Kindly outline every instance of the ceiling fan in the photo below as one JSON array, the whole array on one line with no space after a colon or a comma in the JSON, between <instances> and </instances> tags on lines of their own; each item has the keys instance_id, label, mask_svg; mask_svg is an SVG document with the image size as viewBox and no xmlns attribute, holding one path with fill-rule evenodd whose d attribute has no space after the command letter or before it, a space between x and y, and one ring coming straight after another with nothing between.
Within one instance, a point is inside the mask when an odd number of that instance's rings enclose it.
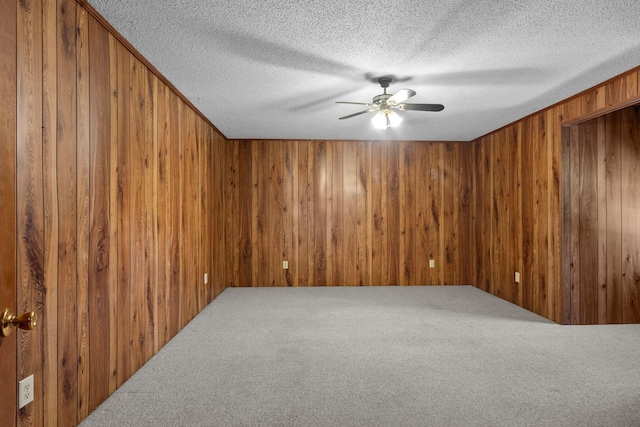
<instances>
[{"instance_id":1,"label":"ceiling fan","mask_svg":"<svg viewBox=\"0 0 640 427\"><path fill-rule=\"evenodd\" d=\"M374 127L381 129L385 129L398 126L402 119L393 109L401 110L430 111L435 112L444 110L444 106L440 104L421 104L405 103L405 101L417 93L410 89L402 89L394 94L387 94L387 89L392 80L390 77L382 77L377 80L385 92L374 97L371 103L348 102L340 101L335 103L346 104L364 105L371 108L339 118L341 120L351 118L363 114L371 112L377 112L372 121Z\"/></svg>"}]
</instances>

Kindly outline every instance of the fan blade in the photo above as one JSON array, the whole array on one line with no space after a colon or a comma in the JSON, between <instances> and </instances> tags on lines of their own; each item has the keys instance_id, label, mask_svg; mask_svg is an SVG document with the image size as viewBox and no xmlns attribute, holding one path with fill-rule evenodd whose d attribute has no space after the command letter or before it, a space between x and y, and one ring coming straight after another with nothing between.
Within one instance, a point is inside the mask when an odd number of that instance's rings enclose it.
<instances>
[{"instance_id":1,"label":"fan blade","mask_svg":"<svg viewBox=\"0 0 640 427\"><path fill-rule=\"evenodd\" d=\"M345 104L362 105L371 106L374 104L368 103L354 102L337 101L335 102L341 104Z\"/></svg>"},{"instance_id":2,"label":"fan blade","mask_svg":"<svg viewBox=\"0 0 640 427\"><path fill-rule=\"evenodd\" d=\"M443 110L444 106L440 104L410 104L404 103L406 104L400 104L396 107L401 110L406 110L427 111L437 112Z\"/></svg>"},{"instance_id":3,"label":"fan blade","mask_svg":"<svg viewBox=\"0 0 640 427\"><path fill-rule=\"evenodd\" d=\"M396 93L387 100L387 103L393 105L401 103L410 98L416 95L416 92L412 90L408 89L402 89Z\"/></svg>"},{"instance_id":4,"label":"fan blade","mask_svg":"<svg viewBox=\"0 0 640 427\"><path fill-rule=\"evenodd\" d=\"M356 116L370 112L376 111L376 109L367 109L353 114L341 117L338 119L341 120L351 118Z\"/></svg>"}]
</instances>

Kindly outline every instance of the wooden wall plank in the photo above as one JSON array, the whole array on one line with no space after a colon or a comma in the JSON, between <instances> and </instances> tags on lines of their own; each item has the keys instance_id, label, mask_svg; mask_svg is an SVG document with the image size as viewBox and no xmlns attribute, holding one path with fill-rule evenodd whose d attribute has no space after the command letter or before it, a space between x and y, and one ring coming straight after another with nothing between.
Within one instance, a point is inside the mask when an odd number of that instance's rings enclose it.
<instances>
[{"instance_id":1,"label":"wooden wall plank","mask_svg":"<svg viewBox=\"0 0 640 427\"><path fill-rule=\"evenodd\" d=\"M297 195L298 213L298 259L296 263L298 266L298 286L309 286L309 239L308 216L309 206L308 183L308 159L309 141L298 141L298 191Z\"/></svg>"},{"instance_id":2,"label":"wooden wall plank","mask_svg":"<svg viewBox=\"0 0 640 427\"><path fill-rule=\"evenodd\" d=\"M282 183L281 187L282 193L281 205L282 219L282 242L281 261L288 261L292 255L292 229L293 223L292 219L293 189L292 141L287 141L283 144L282 151L282 160L281 171ZM294 262L285 269L283 268L282 273L283 277L282 280L283 285L288 287L293 286L293 272Z\"/></svg>"},{"instance_id":3,"label":"wooden wall plank","mask_svg":"<svg viewBox=\"0 0 640 427\"><path fill-rule=\"evenodd\" d=\"M605 123L605 192L605 216L606 222L605 226L606 234L605 240L606 254L605 282L606 286L606 323L622 323L622 273L622 228L622 166L621 135L621 119L620 112L615 112L604 117ZM581 125L575 128L580 129Z\"/></svg>"},{"instance_id":4,"label":"wooden wall plank","mask_svg":"<svg viewBox=\"0 0 640 427\"><path fill-rule=\"evenodd\" d=\"M441 210L442 232L440 239L440 243L444 249L443 255L444 255L442 267L443 276L444 276L442 283L455 283L457 274L454 269L456 259L455 244L456 234L454 212L454 205L443 201ZM441 160L442 166L441 179L443 184L444 194L454 194L457 189L455 182L457 173L455 163L454 150L453 143L446 143L444 146L444 156ZM450 165L446 160L452 160Z\"/></svg>"},{"instance_id":5,"label":"wooden wall plank","mask_svg":"<svg viewBox=\"0 0 640 427\"><path fill-rule=\"evenodd\" d=\"M327 212L327 189L326 185L327 181L327 158L326 141L316 141L313 146L313 188L314 202L313 245L314 271L312 283L316 286L326 286L327 282L327 266L326 262L327 254L326 236Z\"/></svg>"},{"instance_id":6,"label":"wooden wall plank","mask_svg":"<svg viewBox=\"0 0 640 427\"><path fill-rule=\"evenodd\" d=\"M259 164L261 160L259 156L259 146L257 141L250 141L251 161L251 210L249 214L251 218L252 255L251 262L252 275L251 278L251 286L258 286L261 276L260 277L259 254L259 248L258 244L259 240L259 219L258 200L259 176L258 172L259 168ZM297 193L295 199L297 202Z\"/></svg>"},{"instance_id":7,"label":"wooden wall plank","mask_svg":"<svg viewBox=\"0 0 640 427\"><path fill-rule=\"evenodd\" d=\"M237 186L247 192L239 196L238 222L239 227L238 234L239 247L238 272L238 286L250 286L252 279L252 273L251 262L252 258L251 213L251 205L252 201L251 197L252 175L252 146L250 141L241 141L239 144Z\"/></svg>"},{"instance_id":8,"label":"wooden wall plank","mask_svg":"<svg viewBox=\"0 0 640 427\"><path fill-rule=\"evenodd\" d=\"M331 271L332 281L333 285L342 285L344 282L344 227L344 193L343 189L344 181L344 169L343 165L344 159L343 151L345 142L341 141L333 141L332 164L333 171L332 186L331 190L332 194L332 222L330 246L333 262L333 267Z\"/></svg>"},{"instance_id":9,"label":"wooden wall plank","mask_svg":"<svg viewBox=\"0 0 640 427\"><path fill-rule=\"evenodd\" d=\"M58 266L59 228L57 178L57 91L57 1L47 1L42 4L42 117L44 220L44 282L46 289L43 311L40 322L43 327L43 378L51 378L51 381L43 381L43 403L44 425L54 425L57 418L57 391L58 387L57 368L57 320L59 315L57 310L58 294Z\"/></svg>"},{"instance_id":10,"label":"wooden wall plank","mask_svg":"<svg viewBox=\"0 0 640 427\"><path fill-rule=\"evenodd\" d=\"M548 316L548 309L549 279L548 275L549 271L549 231L548 227L549 221L549 201L548 194L549 190L548 173L549 169L547 129L546 122L546 116L541 113L538 117L538 154L539 158L538 162L539 168L537 171L538 193L537 197L538 209L538 248L539 252L538 263L538 303L539 312L546 317Z\"/></svg>"},{"instance_id":11,"label":"wooden wall plank","mask_svg":"<svg viewBox=\"0 0 640 427\"><path fill-rule=\"evenodd\" d=\"M325 141L325 160L326 158L325 185L326 199L324 236L323 237L326 256L325 257L325 268L326 286L334 286L333 278L334 262L332 242L333 224L333 203L334 189L333 185L334 173L333 167L334 153L334 141Z\"/></svg>"},{"instance_id":12,"label":"wooden wall plank","mask_svg":"<svg viewBox=\"0 0 640 427\"><path fill-rule=\"evenodd\" d=\"M451 166L449 162L452 158L449 148L447 144L438 144L432 158L437 166L435 172L433 189L434 193L432 200L432 218L438 231L432 242L434 248L437 248L437 254L435 263L437 276L437 284L442 285L449 283L451 273L447 271L447 265L453 258L451 252L451 247L447 246L450 236L451 227L447 225L448 217L452 212L450 206L446 202L449 195L453 198L454 196L451 192L450 179Z\"/></svg>"},{"instance_id":13,"label":"wooden wall plank","mask_svg":"<svg viewBox=\"0 0 640 427\"><path fill-rule=\"evenodd\" d=\"M386 193L387 242L387 264L388 268L387 273L387 283L390 285L399 285L400 281L400 257L399 248L400 242L399 238L400 234L400 196L399 191L400 187L398 146L395 144L387 144L387 155L385 159Z\"/></svg>"},{"instance_id":14,"label":"wooden wall plank","mask_svg":"<svg viewBox=\"0 0 640 427\"><path fill-rule=\"evenodd\" d=\"M169 100L170 130L170 140L169 157L170 161L169 170L170 189L169 193L170 209L167 219L170 229L170 278L170 299L172 308L169 319L170 338L174 336L180 329L180 301L181 273L182 267L180 254L181 250L181 228L180 224L181 212L181 185L182 173L180 151L181 128L180 115L180 99L172 92ZM219 280L224 282L224 274Z\"/></svg>"},{"instance_id":15,"label":"wooden wall plank","mask_svg":"<svg viewBox=\"0 0 640 427\"><path fill-rule=\"evenodd\" d=\"M77 99L76 103L77 121L77 207L77 303L78 364L77 368L78 380L78 397L77 418L79 422L87 417L89 412L89 366L88 295L89 279L88 275L89 235L89 90L88 14L84 8L77 6L76 29L76 46L77 62L76 77Z\"/></svg>"},{"instance_id":16,"label":"wooden wall plank","mask_svg":"<svg viewBox=\"0 0 640 427\"><path fill-rule=\"evenodd\" d=\"M90 158L89 193L90 197L89 216L90 227L89 246L89 328L89 374L90 378L89 411L92 411L109 396L110 312L109 270L110 266L110 239L109 208L110 184L109 178L110 170L110 116L108 35L105 29L91 16L89 22L89 72L91 77L89 91L89 148Z\"/></svg>"},{"instance_id":17,"label":"wooden wall plank","mask_svg":"<svg viewBox=\"0 0 640 427\"><path fill-rule=\"evenodd\" d=\"M343 142L343 162L342 166L343 176L343 192L342 209L343 207L341 233L343 237L343 284L349 286L354 286L358 284L357 257L358 246L357 237L357 210L358 206L357 199L358 182L357 159L357 150L355 141Z\"/></svg>"},{"instance_id":18,"label":"wooden wall plank","mask_svg":"<svg viewBox=\"0 0 640 427\"><path fill-rule=\"evenodd\" d=\"M522 295L521 284L523 276L522 265L522 225L521 216L522 192L520 191L521 185L521 168L511 168L509 184L509 233L508 237L509 247L509 264L510 270L507 271L506 283L512 281L512 285L504 289L509 293L508 300L522 306ZM506 141L509 152L509 164L522 165L521 153L522 147L522 123L507 127L506 132ZM520 283L515 283L515 272L520 272Z\"/></svg>"},{"instance_id":19,"label":"wooden wall plank","mask_svg":"<svg viewBox=\"0 0 640 427\"><path fill-rule=\"evenodd\" d=\"M16 234L16 148L17 62L17 18L18 2L4 0L2 4L3 12L0 16L0 142L0 201L0 216L3 220L0 224L0 257L3 261L0 265L0 306L17 308ZM17 382L17 333L10 337L0 339L0 374L4 384L9 384L11 389L15 391ZM0 425L17 425L17 392L9 392L0 401Z\"/></svg>"},{"instance_id":20,"label":"wooden wall plank","mask_svg":"<svg viewBox=\"0 0 640 427\"><path fill-rule=\"evenodd\" d=\"M429 244L430 224L430 204L425 202L430 201L429 182L429 178L431 174L428 153L429 155L428 143L416 143L415 148L416 182L415 196L417 201L416 206L416 223L415 246L416 250L415 269L416 285L425 285L430 284L429 260L432 256L431 249Z\"/></svg>"},{"instance_id":21,"label":"wooden wall plank","mask_svg":"<svg viewBox=\"0 0 640 427\"><path fill-rule=\"evenodd\" d=\"M596 186L595 190L596 198L595 208L596 214L596 230L597 236L596 240L597 248L596 265L597 275L596 280L597 302L597 323L606 323L607 313L607 287L606 283L607 270L606 266L607 258L607 248L606 241L607 231L606 227L607 221L606 198L607 200L606 185L606 148L605 117L600 117L596 119L596 131L595 176Z\"/></svg>"},{"instance_id":22,"label":"wooden wall plank","mask_svg":"<svg viewBox=\"0 0 640 427\"><path fill-rule=\"evenodd\" d=\"M372 285L379 286L386 282L383 279L383 267L386 257L386 246L383 240L385 233L385 219L382 215L382 208L383 204L382 197L382 170L381 166L382 158L382 144L372 144L371 153L371 188L372 210ZM334 200L341 196L334 194Z\"/></svg>"},{"instance_id":23,"label":"wooden wall plank","mask_svg":"<svg viewBox=\"0 0 640 427\"><path fill-rule=\"evenodd\" d=\"M169 204L169 185L170 163L168 157L170 140L169 131L170 123L168 119L169 103L169 96L165 85L154 76L154 83L157 99L155 112L154 130L157 141L156 153L157 163L157 175L156 188L157 200L155 222L157 229L157 310L156 314L157 322L157 332L155 336L158 350L164 346L169 339L170 293L169 281L170 271L170 242L169 225L167 219L170 215Z\"/></svg>"},{"instance_id":24,"label":"wooden wall plank","mask_svg":"<svg viewBox=\"0 0 640 427\"><path fill-rule=\"evenodd\" d=\"M57 98L56 115L58 218L63 218L58 224L58 297L57 306L58 312L57 331L68 331L56 335L58 348L57 355L57 414L56 421L58 425L73 425L77 419L78 397L78 378L77 365L68 362L78 359L77 311L77 225L78 213L76 204L78 183L76 157L76 47L75 38L67 35L76 35L76 2L72 0L60 0L57 9L57 39L62 41L57 43Z\"/></svg>"},{"instance_id":25,"label":"wooden wall plank","mask_svg":"<svg viewBox=\"0 0 640 427\"><path fill-rule=\"evenodd\" d=\"M356 196L357 201L356 216L357 268L356 269L357 274L356 281L357 285L362 286L371 286L371 251L370 206L370 195L371 183L370 175L371 166L370 145L365 142L356 142L357 181Z\"/></svg>"},{"instance_id":26,"label":"wooden wall plank","mask_svg":"<svg viewBox=\"0 0 640 427\"><path fill-rule=\"evenodd\" d=\"M291 187L291 211L292 215L291 222L291 250L289 258L294 261L290 267L292 271L290 274L291 282L291 286L299 286L300 283L299 276L300 269L305 267L299 263L300 259L299 248L299 238L300 222L299 211L300 207L298 198L299 190L298 164L299 164L299 141L290 141L290 149Z\"/></svg>"},{"instance_id":27,"label":"wooden wall plank","mask_svg":"<svg viewBox=\"0 0 640 427\"><path fill-rule=\"evenodd\" d=\"M495 177L502 177L496 178L493 184L491 216L491 264L494 266L490 278L490 284L493 294L506 299L507 295L504 290L505 283L508 278L504 265L508 263L508 249L504 246L508 243L505 241L507 230L504 223L508 226L508 219L505 215L508 198L504 187L506 179L508 159L504 151L505 145L503 132L499 132L493 135L491 147L491 162L495 168Z\"/></svg>"},{"instance_id":28,"label":"wooden wall plank","mask_svg":"<svg viewBox=\"0 0 640 427\"><path fill-rule=\"evenodd\" d=\"M146 319L147 315L145 295L145 237L146 223L144 183L145 157L144 141L145 135L144 113L145 101L145 81L146 71L138 60L130 58L130 92L129 96L130 120L131 167L130 218L132 222L131 278L129 288L131 295L131 309L130 352L132 373L136 372L145 362Z\"/></svg>"},{"instance_id":29,"label":"wooden wall plank","mask_svg":"<svg viewBox=\"0 0 640 427\"><path fill-rule=\"evenodd\" d=\"M108 34L109 75L109 167L108 175L109 191L109 204L108 219L109 227L109 267L108 271L109 311L109 395L117 390L117 363L118 359L117 334L118 309L117 305L118 299L118 220L117 216L118 212L117 202L118 197L118 105L117 46L118 42L113 35Z\"/></svg>"},{"instance_id":30,"label":"wooden wall plank","mask_svg":"<svg viewBox=\"0 0 640 427\"><path fill-rule=\"evenodd\" d=\"M430 146L430 163L431 167L430 188L430 192L432 195L430 199L430 207L432 226L432 231L430 241L430 247L435 263L435 270L432 274L432 284L442 285L446 284L446 279L445 275L446 269L446 238L445 234L448 232L445 228L445 201L450 194L446 184L446 174L448 157L445 157L447 152L445 144L440 144L432 143ZM450 200L454 200L454 195L450 195Z\"/></svg>"},{"instance_id":31,"label":"wooden wall plank","mask_svg":"<svg viewBox=\"0 0 640 427\"><path fill-rule=\"evenodd\" d=\"M214 265L212 274L210 280L212 280L214 289L214 297L225 289L225 256L226 252L225 239L224 202L225 188L225 167L220 161L224 156L225 144L222 136L216 132L214 136L212 159L216 159L213 169L213 201L214 205L213 216L213 223L215 224L216 234L213 238L213 259Z\"/></svg>"},{"instance_id":32,"label":"wooden wall plank","mask_svg":"<svg viewBox=\"0 0 640 427\"><path fill-rule=\"evenodd\" d=\"M157 196L156 192L157 184L156 160L157 146L157 122L156 111L157 95L153 81L153 74L145 69L144 94L145 98L144 117L144 196L145 204L144 257L145 281L144 285L145 291L144 297L146 309L145 326L147 334L144 344L144 354L145 364L157 350L158 341L157 336L157 264L158 251L157 244Z\"/></svg>"},{"instance_id":33,"label":"wooden wall plank","mask_svg":"<svg viewBox=\"0 0 640 427\"><path fill-rule=\"evenodd\" d=\"M622 218L622 256L623 264L622 285L623 313L622 318L624 323L640 323L640 228L638 219L640 211L640 160L640 105L622 109L621 116L622 127L621 134Z\"/></svg>"},{"instance_id":34,"label":"wooden wall plank","mask_svg":"<svg viewBox=\"0 0 640 427\"><path fill-rule=\"evenodd\" d=\"M597 209L597 158L597 132L596 123L592 121L582 127L580 143L580 154L579 161L580 179L579 190L580 194L579 203L580 257L579 261L580 269L580 316L577 321L586 324L596 324L598 311L598 285L597 281L598 277L597 271L598 263L592 261L597 259L598 253L598 235L597 228L598 224Z\"/></svg>"},{"instance_id":35,"label":"wooden wall plank","mask_svg":"<svg viewBox=\"0 0 640 427\"><path fill-rule=\"evenodd\" d=\"M317 214L315 205L320 202L316 200L315 192L316 188L316 170L317 163L315 158L316 154L315 141L310 141L307 150L307 164L308 170L306 187L307 207L307 231L308 235L307 240L308 247L307 252L308 278L307 286L315 286L316 270L318 262L316 250L315 233L315 223Z\"/></svg>"},{"instance_id":36,"label":"wooden wall plank","mask_svg":"<svg viewBox=\"0 0 640 427\"><path fill-rule=\"evenodd\" d=\"M562 310L561 293L558 286L561 282L561 262L559 257L551 256L551 254L560 253L561 247L559 215L554 214L560 210L560 173L559 169L560 159L559 145L554 140L555 119L553 108L550 108L545 111L545 134L547 141L547 163L546 174L548 189L547 222L547 231L548 235L546 255L548 273L547 296L547 317L553 320L560 321Z\"/></svg>"},{"instance_id":37,"label":"wooden wall plank","mask_svg":"<svg viewBox=\"0 0 640 427\"><path fill-rule=\"evenodd\" d=\"M400 235L399 250L401 263L400 268L399 284L404 285L415 285L416 281L415 272L415 226L416 208L415 187L416 183L415 172L415 143L411 142L403 142L398 144L399 154L399 179L400 215L399 219Z\"/></svg>"},{"instance_id":38,"label":"wooden wall plank","mask_svg":"<svg viewBox=\"0 0 640 427\"><path fill-rule=\"evenodd\" d=\"M184 171L183 212L182 240L185 245L182 251L184 258L183 270L184 278L184 291L182 298L184 311L182 321L183 327L195 317L198 305L197 296L198 281L196 277L198 269L197 263L198 259L197 237L199 232L197 221L197 212L199 204L199 197L197 176L198 160L198 150L196 120L196 114L185 105L183 110L186 130L182 135L184 139L183 154ZM235 278L237 284L237 247L234 268ZM234 205L237 209L237 196Z\"/></svg>"},{"instance_id":39,"label":"wooden wall plank","mask_svg":"<svg viewBox=\"0 0 640 427\"><path fill-rule=\"evenodd\" d=\"M34 310L44 318L45 291L44 274L44 230L42 132L42 105L43 101L42 64L42 3L34 1L25 1L18 4L17 17L17 122L16 126L17 142L17 270L17 306L18 312ZM39 327L30 332L17 331L18 349L18 380L33 373L35 377L34 402L17 413L19 423L38 426L43 424L43 366L38 356L43 352L43 331Z\"/></svg>"},{"instance_id":40,"label":"wooden wall plank","mask_svg":"<svg viewBox=\"0 0 640 427\"><path fill-rule=\"evenodd\" d=\"M258 264L258 272L263 273L258 275L260 282L253 286L267 286L270 282L270 261L269 256L271 247L270 247L268 222L269 216L269 177L270 173L269 150L268 142L264 141L259 141L257 149L259 162L258 165L258 186L256 191L258 195L257 218Z\"/></svg>"},{"instance_id":41,"label":"wooden wall plank","mask_svg":"<svg viewBox=\"0 0 640 427\"><path fill-rule=\"evenodd\" d=\"M117 205L119 245L117 266L118 274L118 320L117 325L118 339L117 343L118 351L118 359L117 386L121 386L131 375L130 342L130 331L129 322L131 306L131 293L129 287L131 272L131 214L130 196L131 186L131 152L129 122L129 72L130 68L129 59L129 53L122 44L117 44L118 85L118 107L117 111L118 121L118 194Z\"/></svg>"},{"instance_id":42,"label":"wooden wall plank","mask_svg":"<svg viewBox=\"0 0 640 427\"><path fill-rule=\"evenodd\" d=\"M570 298L573 302L570 306L570 315L571 323L578 323L580 314L579 296L580 292L579 280L580 274L580 258L579 253L580 249L579 232L580 202L580 152L581 130L579 127L571 128L569 156L571 166L569 179L570 183L568 187L570 191L569 200L570 212L569 216L570 222L570 251L567 255L571 266L571 286Z\"/></svg>"},{"instance_id":43,"label":"wooden wall plank","mask_svg":"<svg viewBox=\"0 0 640 427\"><path fill-rule=\"evenodd\" d=\"M267 237L270 247L268 259L269 267L269 282L271 286L282 286L284 282L284 275L282 267L283 237L282 231L283 217L282 186L283 150L282 144L269 144L269 158L270 167L268 185L268 216Z\"/></svg>"}]
</instances>

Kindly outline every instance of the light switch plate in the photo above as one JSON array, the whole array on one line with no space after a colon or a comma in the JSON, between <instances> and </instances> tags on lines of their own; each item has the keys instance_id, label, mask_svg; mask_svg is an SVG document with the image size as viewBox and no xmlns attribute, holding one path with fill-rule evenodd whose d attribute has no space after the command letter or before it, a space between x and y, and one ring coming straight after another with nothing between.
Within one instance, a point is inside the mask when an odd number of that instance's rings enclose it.
<instances>
[{"instance_id":1,"label":"light switch plate","mask_svg":"<svg viewBox=\"0 0 640 427\"><path fill-rule=\"evenodd\" d=\"M515 281L516 283L520 283L520 274L519 272L515 272Z\"/></svg>"},{"instance_id":2,"label":"light switch plate","mask_svg":"<svg viewBox=\"0 0 640 427\"><path fill-rule=\"evenodd\" d=\"M208 273L205 273L204 276L204 284L208 284Z\"/></svg>"},{"instance_id":3,"label":"light switch plate","mask_svg":"<svg viewBox=\"0 0 640 427\"><path fill-rule=\"evenodd\" d=\"M283 261L283 269L288 269L288 261Z\"/></svg>"},{"instance_id":4,"label":"light switch plate","mask_svg":"<svg viewBox=\"0 0 640 427\"><path fill-rule=\"evenodd\" d=\"M431 259L430 261L429 259L429 268L435 268L435 260Z\"/></svg>"}]
</instances>

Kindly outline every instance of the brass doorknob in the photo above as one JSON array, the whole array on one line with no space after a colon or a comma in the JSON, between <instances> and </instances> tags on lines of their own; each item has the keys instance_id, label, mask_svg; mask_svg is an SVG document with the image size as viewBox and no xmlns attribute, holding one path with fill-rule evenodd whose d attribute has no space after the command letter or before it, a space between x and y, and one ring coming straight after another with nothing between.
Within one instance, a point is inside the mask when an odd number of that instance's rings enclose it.
<instances>
[{"instance_id":1,"label":"brass doorknob","mask_svg":"<svg viewBox=\"0 0 640 427\"><path fill-rule=\"evenodd\" d=\"M10 309L4 309L2 313L1 326L1 336L5 337L9 335L15 327L26 330L33 330L37 323L37 314L33 311L23 313L17 316L16 317Z\"/></svg>"}]
</instances>

